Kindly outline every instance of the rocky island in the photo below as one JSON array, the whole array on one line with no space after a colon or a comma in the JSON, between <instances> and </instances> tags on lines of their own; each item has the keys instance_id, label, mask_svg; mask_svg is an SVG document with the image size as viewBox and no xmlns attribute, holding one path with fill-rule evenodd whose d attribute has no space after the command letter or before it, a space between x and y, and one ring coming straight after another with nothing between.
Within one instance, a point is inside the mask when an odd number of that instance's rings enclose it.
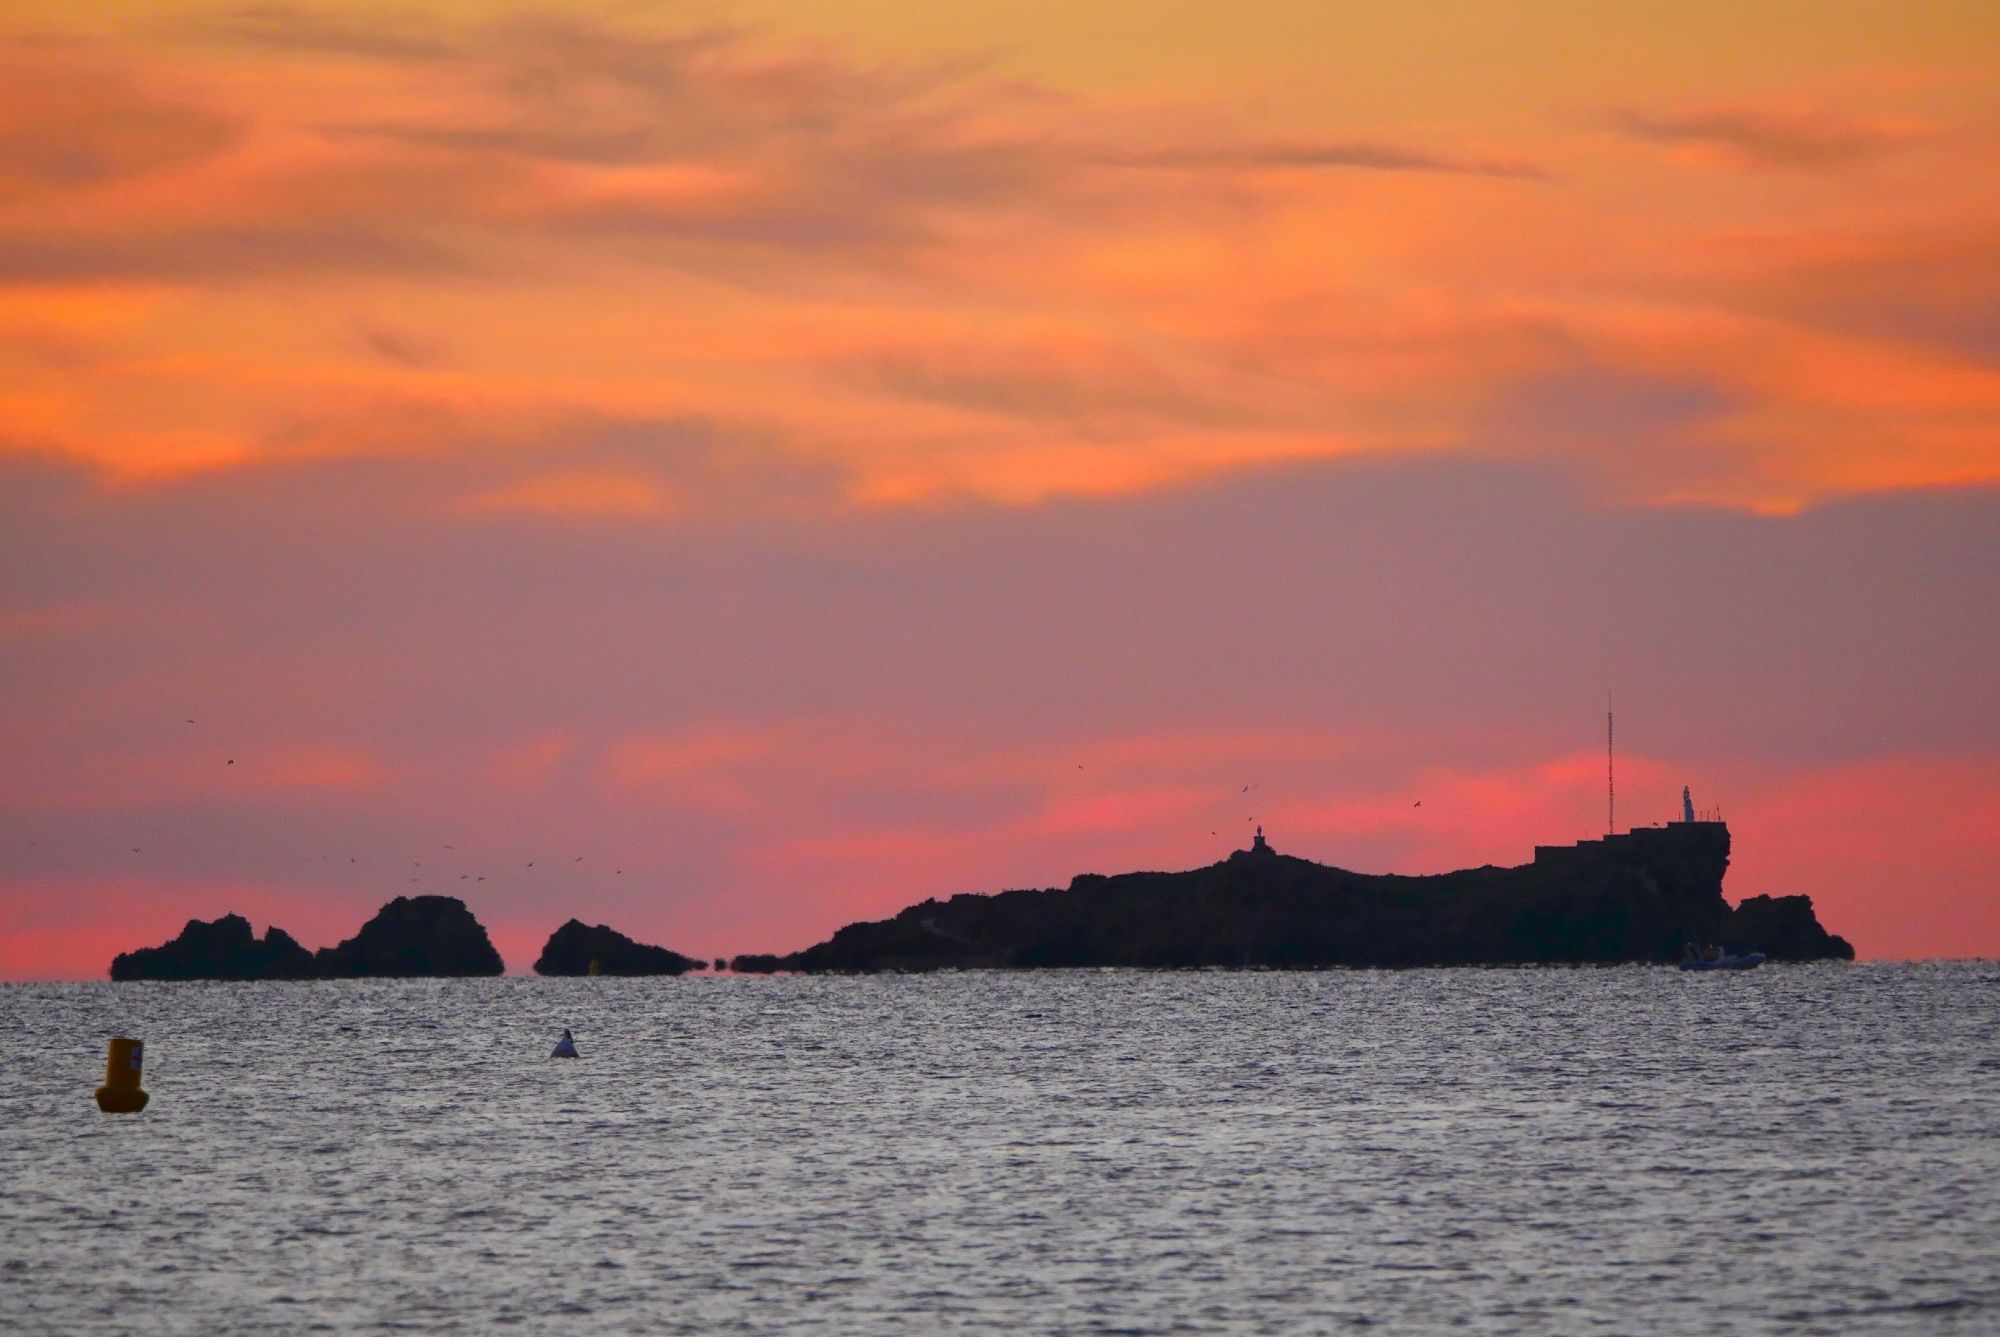
<instances>
[{"instance_id":1,"label":"rocky island","mask_svg":"<svg viewBox=\"0 0 2000 1337\"><path fill-rule=\"evenodd\" d=\"M282 929L270 927L261 941L254 938L249 921L233 912L213 921L190 920L179 936L162 946L118 954L109 968L112 980L280 980L426 976L434 977L499 975L505 968L484 927L455 896L396 897L371 918L354 938L311 954Z\"/></svg>"},{"instance_id":2,"label":"rocky island","mask_svg":"<svg viewBox=\"0 0 2000 1337\"><path fill-rule=\"evenodd\" d=\"M396 897L363 926L356 937L316 952L316 961L324 978L500 975L505 971L503 961L492 945L486 931L461 900L449 896Z\"/></svg>"},{"instance_id":3,"label":"rocky island","mask_svg":"<svg viewBox=\"0 0 2000 1337\"><path fill-rule=\"evenodd\" d=\"M888 920L850 924L827 941L791 955L743 955L732 962L738 972L858 972L983 967L1282 967L1475 965L1675 961L1686 943L1717 943L1783 960L1852 959L1853 948L1818 925L1807 896L1755 897L1732 909L1721 894L1731 846L1726 823L1691 819L1562 846L1537 847L1533 861L1517 867L1484 867L1430 876L1364 875L1277 853L1258 832L1253 846L1213 865L1186 871L1077 876L1067 888L964 895L914 905Z\"/></svg>"},{"instance_id":4,"label":"rocky island","mask_svg":"<svg viewBox=\"0 0 2000 1337\"><path fill-rule=\"evenodd\" d=\"M223 980L306 979L318 977L318 968L313 956L282 929L270 927L261 941L255 937L248 919L232 913L212 921L189 920L179 936L162 945L119 954L110 965L111 980Z\"/></svg>"},{"instance_id":5,"label":"rocky island","mask_svg":"<svg viewBox=\"0 0 2000 1337\"><path fill-rule=\"evenodd\" d=\"M664 948L640 943L604 925L588 926L573 918L554 931L533 967L536 973L547 976L617 975L622 976L677 975L704 967L706 962L681 955Z\"/></svg>"}]
</instances>

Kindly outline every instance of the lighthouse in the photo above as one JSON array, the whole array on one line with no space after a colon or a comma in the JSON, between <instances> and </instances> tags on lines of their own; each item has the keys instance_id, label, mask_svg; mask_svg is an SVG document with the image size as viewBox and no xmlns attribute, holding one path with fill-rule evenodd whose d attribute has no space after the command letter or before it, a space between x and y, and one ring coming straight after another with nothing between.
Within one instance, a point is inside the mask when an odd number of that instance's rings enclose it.
<instances>
[{"instance_id":1,"label":"lighthouse","mask_svg":"<svg viewBox=\"0 0 2000 1337\"><path fill-rule=\"evenodd\" d=\"M1693 823L1696 819L1695 812L1691 800L1690 788L1684 785L1683 792L1683 803L1682 822Z\"/></svg>"}]
</instances>

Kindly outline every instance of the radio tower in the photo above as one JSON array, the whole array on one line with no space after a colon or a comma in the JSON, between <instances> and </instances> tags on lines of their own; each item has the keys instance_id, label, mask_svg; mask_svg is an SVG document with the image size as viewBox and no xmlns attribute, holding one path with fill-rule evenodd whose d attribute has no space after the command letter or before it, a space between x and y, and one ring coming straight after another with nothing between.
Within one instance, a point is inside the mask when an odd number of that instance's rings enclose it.
<instances>
[{"instance_id":1,"label":"radio tower","mask_svg":"<svg viewBox=\"0 0 2000 1337\"><path fill-rule=\"evenodd\" d=\"M1615 756L1613 748L1614 732L1614 718L1612 713L1610 696L1607 694L1607 836L1615 833Z\"/></svg>"}]
</instances>

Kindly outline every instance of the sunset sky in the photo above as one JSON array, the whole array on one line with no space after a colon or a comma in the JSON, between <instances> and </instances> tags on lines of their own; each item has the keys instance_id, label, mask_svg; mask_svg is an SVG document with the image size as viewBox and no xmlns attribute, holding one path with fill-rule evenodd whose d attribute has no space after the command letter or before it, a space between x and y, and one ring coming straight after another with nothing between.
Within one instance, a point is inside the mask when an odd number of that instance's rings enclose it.
<instances>
[{"instance_id":1,"label":"sunset sky","mask_svg":"<svg viewBox=\"0 0 2000 1337\"><path fill-rule=\"evenodd\" d=\"M0 11L0 979L102 977L111 955L232 909L328 945L397 893L462 895L518 971L572 914L694 955L791 950L924 897L1214 861L1262 824L1279 850L1368 872L1437 872L1603 831L1606 692L1618 709L1620 826L1673 816L1683 783L1732 825L1731 896L1810 892L1823 921L1870 958L2000 955L2000 10L1980 3L1814 3L858 2L232 5L29 1Z\"/></svg>"}]
</instances>

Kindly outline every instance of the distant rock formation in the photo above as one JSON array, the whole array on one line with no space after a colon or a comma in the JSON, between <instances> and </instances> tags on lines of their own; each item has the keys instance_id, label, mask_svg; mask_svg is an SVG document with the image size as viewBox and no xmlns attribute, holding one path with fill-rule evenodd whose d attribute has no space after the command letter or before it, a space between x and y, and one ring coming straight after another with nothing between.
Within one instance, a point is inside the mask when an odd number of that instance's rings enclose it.
<instances>
[{"instance_id":1,"label":"distant rock formation","mask_svg":"<svg viewBox=\"0 0 2000 1337\"><path fill-rule=\"evenodd\" d=\"M553 933L533 967L536 973L549 976L580 976L592 974L632 976L676 975L702 967L703 963L658 946L639 943L605 925L587 926L573 917Z\"/></svg>"},{"instance_id":2,"label":"distant rock formation","mask_svg":"<svg viewBox=\"0 0 2000 1337\"><path fill-rule=\"evenodd\" d=\"M1761 952L1773 960L1854 959L1854 948L1843 938L1829 933L1816 919L1809 895L1774 896L1760 895L1746 898L1730 911L1714 939L1733 953Z\"/></svg>"},{"instance_id":3,"label":"distant rock formation","mask_svg":"<svg viewBox=\"0 0 2000 1337\"><path fill-rule=\"evenodd\" d=\"M737 972L926 970L948 967L1317 967L1674 961L1685 942L1718 942L1733 914L1720 891L1731 849L1728 828L1721 822L1679 822L1565 846L1537 847L1533 863L1508 869L1490 866L1433 876L1364 875L1278 854L1262 840L1219 863L1185 872L1077 876L1066 889L1026 890L925 901L888 920L851 924L820 945L786 956L755 954L734 958ZM1851 955L1845 943L1820 930L1807 905L1772 912L1782 932L1770 937L1778 960ZM1742 923L1761 926L1763 910L1751 910Z\"/></svg>"},{"instance_id":4,"label":"distant rock formation","mask_svg":"<svg viewBox=\"0 0 2000 1337\"><path fill-rule=\"evenodd\" d=\"M111 963L110 976L113 981L156 980L282 980L314 978L318 972L313 956L282 929L270 927L261 941L255 937L248 919L232 913L209 922L190 919L178 937L162 945L120 954Z\"/></svg>"},{"instance_id":5,"label":"distant rock formation","mask_svg":"<svg viewBox=\"0 0 2000 1337\"><path fill-rule=\"evenodd\" d=\"M320 974L324 978L500 975L505 967L484 929L461 900L449 896L425 895L412 898L399 896L387 904L350 939L333 948L321 948L315 955Z\"/></svg>"}]
</instances>

